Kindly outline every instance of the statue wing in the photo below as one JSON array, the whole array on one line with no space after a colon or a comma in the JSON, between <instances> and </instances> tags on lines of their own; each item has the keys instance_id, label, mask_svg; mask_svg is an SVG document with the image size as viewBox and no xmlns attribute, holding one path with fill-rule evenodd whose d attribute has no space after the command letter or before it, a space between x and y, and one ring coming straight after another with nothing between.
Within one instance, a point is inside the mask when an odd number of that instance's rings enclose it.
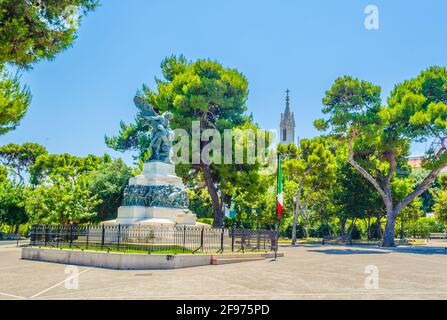
<instances>
[{"instance_id":1,"label":"statue wing","mask_svg":"<svg viewBox=\"0 0 447 320\"><path fill-rule=\"evenodd\" d=\"M151 104L145 99L140 95L137 94L134 99L134 102L136 106L140 111L140 115L143 117L151 117L159 115L154 111L154 110Z\"/></svg>"}]
</instances>

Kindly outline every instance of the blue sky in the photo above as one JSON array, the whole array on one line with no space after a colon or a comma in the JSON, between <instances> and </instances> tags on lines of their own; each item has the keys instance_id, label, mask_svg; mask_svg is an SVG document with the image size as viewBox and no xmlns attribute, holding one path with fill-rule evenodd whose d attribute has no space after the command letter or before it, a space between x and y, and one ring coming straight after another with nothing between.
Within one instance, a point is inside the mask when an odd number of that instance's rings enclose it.
<instances>
[{"instance_id":1,"label":"blue sky","mask_svg":"<svg viewBox=\"0 0 447 320\"><path fill-rule=\"evenodd\" d=\"M382 86L384 99L396 83L415 76L422 70L432 65L447 65L447 44L445 40L447 5L446 0L410 1L314 0L310 1L286 0L223 0L219 1L201 0L102 0L102 6L85 18L80 28L79 37L73 47L59 55L51 62L45 61L38 64L31 71L23 73L22 80L33 92L33 101L25 118L17 130L0 137L0 144L31 141L43 144L52 153L69 153L81 156L91 153L100 155L107 152L131 162L130 154L122 155L107 148L104 143L104 134L112 135L118 131L120 119L130 123L137 112L131 99L144 82L154 89L154 76L160 76L160 63L164 57L174 54L184 54L188 59L213 58L228 67L237 68L248 78L250 91L248 106L255 119L264 129L278 128L280 113L284 110L285 89L291 89L291 101L297 124L297 136L309 138L318 134L312 125L313 120L321 116L321 98L336 78L345 75L352 75ZM372 31L364 28L364 8L370 4L377 5L380 11L380 29ZM424 152L425 145L413 146L413 153Z\"/></svg>"}]
</instances>

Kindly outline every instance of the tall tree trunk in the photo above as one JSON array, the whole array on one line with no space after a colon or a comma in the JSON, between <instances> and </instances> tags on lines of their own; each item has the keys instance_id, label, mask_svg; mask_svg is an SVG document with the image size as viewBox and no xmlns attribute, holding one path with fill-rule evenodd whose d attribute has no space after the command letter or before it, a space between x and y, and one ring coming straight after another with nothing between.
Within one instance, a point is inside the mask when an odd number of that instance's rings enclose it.
<instances>
[{"instance_id":1,"label":"tall tree trunk","mask_svg":"<svg viewBox=\"0 0 447 320\"><path fill-rule=\"evenodd\" d=\"M376 224L376 231L378 239L381 240L382 238L382 232L381 221L381 217L380 213L377 217Z\"/></svg>"},{"instance_id":2,"label":"tall tree trunk","mask_svg":"<svg viewBox=\"0 0 447 320\"><path fill-rule=\"evenodd\" d=\"M307 213L307 206L308 200L307 202L310 192L309 190L304 198L304 199L303 203L301 207L302 216L305 220L305 227L306 235L306 239L310 237L309 232L310 218L308 214Z\"/></svg>"},{"instance_id":3,"label":"tall tree trunk","mask_svg":"<svg viewBox=\"0 0 447 320\"><path fill-rule=\"evenodd\" d=\"M295 212L293 217L292 232L292 245L295 246L296 244L297 238L296 234L297 228L297 220L301 209L300 206L300 200L301 192L304 184L305 178L301 179L299 187L296 195Z\"/></svg>"},{"instance_id":4,"label":"tall tree trunk","mask_svg":"<svg viewBox=\"0 0 447 320\"><path fill-rule=\"evenodd\" d=\"M367 240L371 240L371 218L372 217L368 216L367 221Z\"/></svg>"},{"instance_id":5,"label":"tall tree trunk","mask_svg":"<svg viewBox=\"0 0 447 320\"><path fill-rule=\"evenodd\" d=\"M300 206L301 216L303 217L304 221L304 235L305 239L309 238L309 223L308 218L306 214L306 209L304 204Z\"/></svg>"},{"instance_id":6,"label":"tall tree trunk","mask_svg":"<svg viewBox=\"0 0 447 320\"><path fill-rule=\"evenodd\" d=\"M387 196L384 200L385 205L387 212L387 222L385 228L384 236L384 240L382 246L385 247L395 247L395 225L396 221L397 213L393 205L391 190L391 180L388 180L388 183L384 186L384 190Z\"/></svg>"},{"instance_id":7,"label":"tall tree trunk","mask_svg":"<svg viewBox=\"0 0 447 320\"><path fill-rule=\"evenodd\" d=\"M214 220L213 223L213 227L218 228L223 227L223 213L221 205L220 206L219 196L217 192L217 188L215 187L214 182L212 178L210 166L202 163L201 167L203 171L204 175L205 182L207 189L212 201L213 211L213 216Z\"/></svg>"},{"instance_id":8,"label":"tall tree trunk","mask_svg":"<svg viewBox=\"0 0 447 320\"><path fill-rule=\"evenodd\" d=\"M357 218L354 218L354 220L353 218L350 226L349 229L349 235L352 239L352 234L354 227L356 227L355 223L356 223Z\"/></svg>"},{"instance_id":9,"label":"tall tree trunk","mask_svg":"<svg viewBox=\"0 0 447 320\"><path fill-rule=\"evenodd\" d=\"M340 218L340 229L341 235L343 238L346 234L346 218L342 217L344 218Z\"/></svg>"},{"instance_id":10,"label":"tall tree trunk","mask_svg":"<svg viewBox=\"0 0 447 320\"><path fill-rule=\"evenodd\" d=\"M298 204L298 208L295 209L294 218L293 216L292 233L292 245L295 246L297 241L297 235L296 237L297 227L297 220L299 215L300 209L299 211L299 206Z\"/></svg>"},{"instance_id":11,"label":"tall tree trunk","mask_svg":"<svg viewBox=\"0 0 447 320\"><path fill-rule=\"evenodd\" d=\"M401 219L401 239L402 241L405 237L404 230L404 221L405 220Z\"/></svg>"},{"instance_id":12,"label":"tall tree trunk","mask_svg":"<svg viewBox=\"0 0 447 320\"><path fill-rule=\"evenodd\" d=\"M348 162L363 176L373 185L380 194L384 202L387 212L387 221L384 236L383 246L394 246L394 235L396 218L400 211L412 202L417 197L426 191L431 186L438 175L447 165L447 163L444 163L430 172L426 177L414 190L414 191L398 204L394 208L391 190L391 181L396 170L397 166L396 155L395 151L391 151L387 154L385 156L390 165L387 176L384 179L383 188L376 179L370 175L367 171L356 162L354 158L354 143L356 136L356 132L352 133L349 142L349 153ZM447 152L447 148L444 143L446 138L442 138L441 141L442 148L437 152L437 156L441 156L442 154Z\"/></svg>"},{"instance_id":13,"label":"tall tree trunk","mask_svg":"<svg viewBox=\"0 0 447 320\"><path fill-rule=\"evenodd\" d=\"M396 219L394 215L394 212L388 212L387 215L387 220L384 234L383 247L394 247L395 245L394 239L395 233L395 225Z\"/></svg>"}]
</instances>

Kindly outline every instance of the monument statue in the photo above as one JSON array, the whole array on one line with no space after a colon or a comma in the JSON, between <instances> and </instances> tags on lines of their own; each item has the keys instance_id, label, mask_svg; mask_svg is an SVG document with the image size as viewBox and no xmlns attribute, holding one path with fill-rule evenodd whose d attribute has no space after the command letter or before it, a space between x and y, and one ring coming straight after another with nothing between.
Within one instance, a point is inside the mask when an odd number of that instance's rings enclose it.
<instances>
[{"instance_id":1,"label":"monument statue","mask_svg":"<svg viewBox=\"0 0 447 320\"><path fill-rule=\"evenodd\" d=\"M171 156L172 144L174 137L174 132L169 128L169 123L173 116L171 112L166 112L160 115L155 112L149 102L137 95L134 100L135 104L140 111L139 116L150 128L150 157L148 161L160 161L168 163L172 163Z\"/></svg>"},{"instance_id":2,"label":"monument statue","mask_svg":"<svg viewBox=\"0 0 447 320\"><path fill-rule=\"evenodd\" d=\"M138 118L150 128L149 146L150 150L150 159L143 164L143 170L141 174L129 179L129 183L124 192L122 205L118 210L118 218L103 223L108 225L197 225L196 216L188 209L189 201L187 192L181 178L176 175L175 168L171 157L174 134L170 128L169 123L173 116L170 112L166 112L160 115L153 108L141 95L137 94L133 101L139 110Z\"/></svg>"}]
</instances>

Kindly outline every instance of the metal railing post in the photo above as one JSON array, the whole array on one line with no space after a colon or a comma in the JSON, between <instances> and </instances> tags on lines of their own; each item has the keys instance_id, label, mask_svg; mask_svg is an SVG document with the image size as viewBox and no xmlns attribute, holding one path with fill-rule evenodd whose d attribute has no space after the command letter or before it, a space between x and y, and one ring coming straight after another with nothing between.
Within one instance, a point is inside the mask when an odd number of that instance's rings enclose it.
<instances>
[{"instance_id":1,"label":"metal railing post","mask_svg":"<svg viewBox=\"0 0 447 320\"><path fill-rule=\"evenodd\" d=\"M200 242L201 241L200 243L202 253L204 250L204 227L202 227L201 232L201 238Z\"/></svg>"},{"instance_id":2,"label":"metal railing post","mask_svg":"<svg viewBox=\"0 0 447 320\"><path fill-rule=\"evenodd\" d=\"M231 241L233 242L231 242L232 252L234 252L235 238L235 229L233 225L232 230L232 237Z\"/></svg>"},{"instance_id":3,"label":"metal railing post","mask_svg":"<svg viewBox=\"0 0 447 320\"><path fill-rule=\"evenodd\" d=\"M245 253L245 230L242 231L241 244L241 248L243 253Z\"/></svg>"},{"instance_id":4,"label":"metal railing post","mask_svg":"<svg viewBox=\"0 0 447 320\"><path fill-rule=\"evenodd\" d=\"M56 247L59 247L60 230L60 224L57 229L56 245Z\"/></svg>"},{"instance_id":5,"label":"metal railing post","mask_svg":"<svg viewBox=\"0 0 447 320\"><path fill-rule=\"evenodd\" d=\"M265 251L266 247L266 235L267 234L263 233L263 248Z\"/></svg>"},{"instance_id":6,"label":"metal railing post","mask_svg":"<svg viewBox=\"0 0 447 320\"><path fill-rule=\"evenodd\" d=\"M89 225L87 225L86 232L86 250L88 250L89 244Z\"/></svg>"},{"instance_id":7,"label":"metal railing post","mask_svg":"<svg viewBox=\"0 0 447 320\"><path fill-rule=\"evenodd\" d=\"M45 228L45 233L44 244L45 248L47 246L48 236L48 226L46 223Z\"/></svg>"},{"instance_id":8,"label":"metal railing post","mask_svg":"<svg viewBox=\"0 0 447 320\"><path fill-rule=\"evenodd\" d=\"M184 225L183 232L183 253L185 252L186 240L186 225Z\"/></svg>"},{"instance_id":9,"label":"metal railing post","mask_svg":"<svg viewBox=\"0 0 447 320\"><path fill-rule=\"evenodd\" d=\"M73 238L73 225L70 225L70 234L69 232L70 236L70 248L72 248Z\"/></svg>"},{"instance_id":10,"label":"metal railing post","mask_svg":"<svg viewBox=\"0 0 447 320\"><path fill-rule=\"evenodd\" d=\"M120 243L121 231L121 226L119 223L118 227L118 231L117 242L117 249L119 252L120 247Z\"/></svg>"},{"instance_id":11,"label":"metal railing post","mask_svg":"<svg viewBox=\"0 0 447 320\"><path fill-rule=\"evenodd\" d=\"M102 234L101 245L101 249L103 249L105 241L105 227L103 224L102 229Z\"/></svg>"},{"instance_id":12,"label":"metal railing post","mask_svg":"<svg viewBox=\"0 0 447 320\"><path fill-rule=\"evenodd\" d=\"M222 228L220 242L221 248L220 250L222 254L224 251L224 233L225 229L223 228Z\"/></svg>"}]
</instances>

